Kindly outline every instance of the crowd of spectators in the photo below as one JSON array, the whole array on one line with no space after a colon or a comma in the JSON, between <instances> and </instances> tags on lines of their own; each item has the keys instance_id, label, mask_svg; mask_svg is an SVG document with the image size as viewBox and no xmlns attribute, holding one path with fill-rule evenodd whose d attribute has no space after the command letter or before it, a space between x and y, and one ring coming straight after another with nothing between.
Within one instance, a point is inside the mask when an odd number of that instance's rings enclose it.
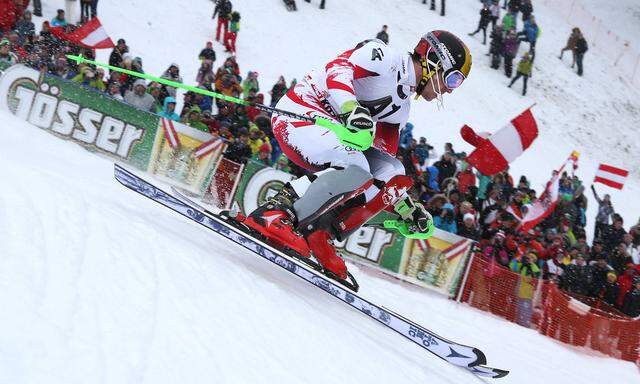
<instances>
[{"instance_id":1,"label":"crowd of spectators","mask_svg":"<svg viewBox=\"0 0 640 384\"><path fill-rule=\"evenodd\" d=\"M601 197L592 189L598 208L593 242L588 245L585 230L587 219L585 214L588 201L582 181L576 175L562 174L560 180L560 201L552 214L525 234L518 227L519 221L537 195L524 175L515 183L508 170L491 177L480 174L463 161L467 154L455 152L451 143L446 143L442 156L430 165L434 148L423 137L418 140L413 139L412 124L408 123L402 132L397 156L416 183L411 192L416 199L424 203L439 228L477 241L480 254L487 260L521 274L555 281L565 291L598 298L631 316L640 316L640 222L625 230L621 216L616 214L608 194ZM64 11L60 10L51 21L45 21L37 34L29 10L22 8L19 16L3 30L0 40L0 61L23 63L46 73L79 83L144 110L178 121L221 138L227 142L226 158L242 164L249 159L299 175L304 172L284 157L272 133L269 116L254 108L231 103L193 92L184 92L181 111L177 111L177 93L175 88L126 75L115 71L109 73L89 65L77 65L65 57L66 53L82 54L86 57L95 57L92 51L71 45L55 37L49 30L52 25L60 25L71 31L78 26L66 21ZM248 71L243 78L236 56L229 55L216 67L217 56L212 42L208 42L195 59L201 62L195 81L200 88L262 104L266 102L257 71ZM126 40L119 39L109 58L109 64L145 73L142 58L130 56ZM232 21L233 9L230 0L220 0L216 3L218 42L225 44L227 34L234 31L226 25L225 17ZM282 75L269 92L271 107L295 84L295 79L288 85ZM161 77L183 83L179 64L171 63ZM494 32L507 29L507 39L520 35L513 28L505 27L505 17L499 25L493 13ZM524 20L534 23L529 1L524 0L519 8ZM508 12L514 20L517 13L512 10ZM535 40L530 45L529 53L534 50ZM12 0L14 5L23 4L20 0Z\"/></svg>"},{"instance_id":2,"label":"crowd of spectators","mask_svg":"<svg viewBox=\"0 0 640 384\"><path fill-rule=\"evenodd\" d=\"M532 189L527 176L522 176L515 182L508 170L490 177L473 170L464 160L466 153L456 153L450 143L446 144L442 156L430 165L432 148L423 136L417 141L412 136L412 125L408 124L401 136L398 157L414 180L413 196L424 204L433 217L435 225L439 228L477 241L479 253L483 259L523 275L555 281L562 289L575 294L597 298L633 317L640 316L640 220L625 231L622 217L616 213L609 195L599 196L592 185L592 192L598 207L593 242L588 244L585 229L587 222L586 212L588 201L583 183L578 176L564 172L559 179L559 201L553 213L531 230L523 233L519 227L520 221L539 192Z\"/></svg>"}]
</instances>

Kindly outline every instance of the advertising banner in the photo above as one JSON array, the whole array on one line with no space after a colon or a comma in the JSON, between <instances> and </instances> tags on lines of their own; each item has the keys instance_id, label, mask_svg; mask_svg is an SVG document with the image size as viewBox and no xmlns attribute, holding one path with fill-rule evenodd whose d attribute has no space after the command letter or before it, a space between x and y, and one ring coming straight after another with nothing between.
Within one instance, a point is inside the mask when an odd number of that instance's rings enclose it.
<instances>
[{"instance_id":1,"label":"advertising banner","mask_svg":"<svg viewBox=\"0 0 640 384\"><path fill-rule=\"evenodd\" d=\"M154 114L140 110L126 103L116 100L101 92L54 76L50 76L23 65L3 67L0 79L0 108L9 112L61 138L75 142L90 151L101 153L173 182L196 193L202 193L210 180L214 166L225 145L211 135L178 122L168 121Z\"/></svg>"}]
</instances>

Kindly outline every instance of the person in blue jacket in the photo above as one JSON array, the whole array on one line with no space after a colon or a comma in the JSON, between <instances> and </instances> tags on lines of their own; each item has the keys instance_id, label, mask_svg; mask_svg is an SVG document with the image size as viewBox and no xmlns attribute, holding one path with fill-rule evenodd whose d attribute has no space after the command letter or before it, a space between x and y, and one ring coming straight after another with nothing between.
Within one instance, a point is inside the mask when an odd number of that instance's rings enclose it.
<instances>
[{"instance_id":1,"label":"person in blue jacket","mask_svg":"<svg viewBox=\"0 0 640 384\"><path fill-rule=\"evenodd\" d=\"M412 131L414 127L412 123L407 122L404 129L401 131L399 141L399 146L405 149L409 148L410 145L413 138Z\"/></svg>"},{"instance_id":2,"label":"person in blue jacket","mask_svg":"<svg viewBox=\"0 0 640 384\"><path fill-rule=\"evenodd\" d=\"M535 20L535 18L532 14L524 23L524 29L518 33L518 36L522 36L519 41L527 41L530 45L529 53L531 57L531 62L533 63L535 56L535 46L538 38L540 34L540 29Z\"/></svg>"},{"instance_id":3,"label":"person in blue jacket","mask_svg":"<svg viewBox=\"0 0 640 384\"><path fill-rule=\"evenodd\" d=\"M455 219L454 214L454 206L450 203L446 203L443 207L440 215L434 217L434 225L438 228L445 231L456 234L457 232L457 228Z\"/></svg>"},{"instance_id":4,"label":"person in blue jacket","mask_svg":"<svg viewBox=\"0 0 640 384\"><path fill-rule=\"evenodd\" d=\"M175 112L176 103L176 99L170 96L166 97L165 97L163 105L162 112L159 113L159 115L167 119L173 120L176 121L180 121L180 117Z\"/></svg>"}]
</instances>

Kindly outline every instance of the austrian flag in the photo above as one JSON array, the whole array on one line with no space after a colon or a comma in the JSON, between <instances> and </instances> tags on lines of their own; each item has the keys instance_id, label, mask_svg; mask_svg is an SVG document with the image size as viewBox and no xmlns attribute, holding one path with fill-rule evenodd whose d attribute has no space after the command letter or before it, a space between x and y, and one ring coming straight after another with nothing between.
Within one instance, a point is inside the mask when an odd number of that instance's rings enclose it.
<instances>
[{"instance_id":1,"label":"austrian flag","mask_svg":"<svg viewBox=\"0 0 640 384\"><path fill-rule=\"evenodd\" d=\"M56 27L50 28L51 33L58 38L71 42L79 46L94 49L105 49L112 48L115 46L97 17L92 19L74 31L69 33L65 32L63 27Z\"/></svg>"},{"instance_id":2,"label":"austrian flag","mask_svg":"<svg viewBox=\"0 0 640 384\"><path fill-rule=\"evenodd\" d=\"M598 182L620 190L622 189L627 176L629 172L623 169L618 168L608 165L604 164L600 164L596 173L594 182Z\"/></svg>"},{"instance_id":3,"label":"austrian flag","mask_svg":"<svg viewBox=\"0 0 640 384\"><path fill-rule=\"evenodd\" d=\"M471 127L465 125L461 130L461 134L463 139L476 148L465 160L477 169L483 174L489 176L498 173L502 171L528 148L538 136L538 130L536 121L529 108L515 118L507 125L490 135L476 134Z\"/></svg>"}]
</instances>

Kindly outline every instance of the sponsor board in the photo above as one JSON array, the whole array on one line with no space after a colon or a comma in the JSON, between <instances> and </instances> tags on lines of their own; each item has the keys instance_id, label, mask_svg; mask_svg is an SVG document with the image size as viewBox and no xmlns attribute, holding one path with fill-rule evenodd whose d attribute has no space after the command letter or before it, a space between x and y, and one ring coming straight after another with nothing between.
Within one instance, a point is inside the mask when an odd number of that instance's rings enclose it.
<instances>
[{"instance_id":1,"label":"sponsor board","mask_svg":"<svg viewBox=\"0 0 640 384\"><path fill-rule=\"evenodd\" d=\"M45 74L23 65L19 64L11 66L0 66L0 109L8 111L20 118L61 138L72 141L93 152L99 152L171 181L198 193L202 193L210 180L216 162L225 147L221 142L217 143L211 135L178 122L171 122L173 136L168 136L162 122L166 120L155 114L140 110L94 89L63 79ZM169 138L178 140L168 144Z\"/></svg>"}]
</instances>

